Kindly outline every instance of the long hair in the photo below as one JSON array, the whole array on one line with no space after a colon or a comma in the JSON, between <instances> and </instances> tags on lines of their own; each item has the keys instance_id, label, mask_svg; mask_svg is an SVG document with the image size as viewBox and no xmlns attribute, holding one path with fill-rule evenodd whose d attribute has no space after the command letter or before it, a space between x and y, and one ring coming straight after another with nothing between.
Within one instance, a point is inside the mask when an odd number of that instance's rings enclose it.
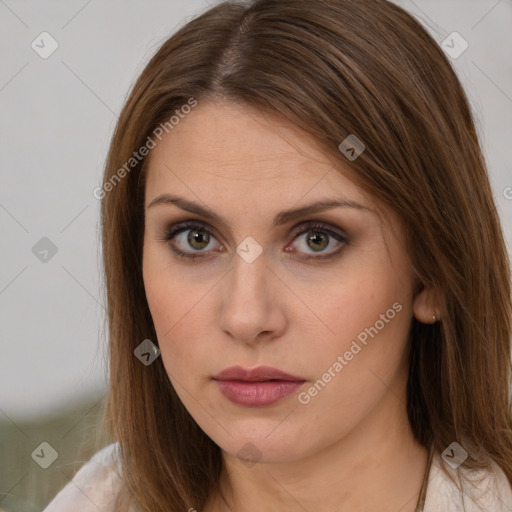
<instances>
[{"instance_id":1,"label":"long hair","mask_svg":"<svg viewBox=\"0 0 512 512\"><path fill-rule=\"evenodd\" d=\"M510 269L508 255L467 97L447 57L419 22L403 9L385 0L262 0L251 2L223 2L187 23L160 47L134 84L116 126L105 167L101 208L103 257L108 316L109 350L109 388L103 425L119 443L124 485L119 497L119 511L128 509L122 503L137 501L142 510L156 512L201 509L212 490L217 489L222 466L221 450L199 427L175 394L160 357L147 367L134 356L134 349L146 338L158 343L146 298L142 276L142 248L144 228L144 189L147 158L140 157L139 149L154 142L160 126L172 130L171 116L187 112L196 104L214 99L236 102L282 116L307 132L356 184L399 216L406 236L406 246L416 277L415 294L427 285L437 290L442 320L430 326L413 319L409 342L409 375L407 385L407 412L416 440L441 452L455 440L471 453L462 467L484 468L489 457L501 467L512 485L511 318ZM338 146L352 133L367 146L358 158L349 162Z\"/></svg>"}]
</instances>

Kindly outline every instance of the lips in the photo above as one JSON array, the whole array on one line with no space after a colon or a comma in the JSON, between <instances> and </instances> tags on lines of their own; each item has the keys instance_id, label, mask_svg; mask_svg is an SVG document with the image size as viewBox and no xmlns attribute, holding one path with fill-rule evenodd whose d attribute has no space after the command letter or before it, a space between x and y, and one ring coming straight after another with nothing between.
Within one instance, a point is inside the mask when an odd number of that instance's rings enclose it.
<instances>
[{"instance_id":1,"label":"lips","mask_svg":"<svg viewBox=\"0 0 512 512\"><path fill-rule=\"evenodd\" d=\"M297 390L306 381L303 378L289 374L273 367L263 366L253 369L244 368L239 366L236 366L225 369L213 378L216 382L220 390L225 397L235 404L250 407L262 407L271 405L279 401Z\"/></svg>"},{"instance_id":2,"label":"lips","mask_svg":"<svg viewBox=\"0 0 512 512\"><path fill-rule=\"evenodd\" d=\"M303 378L289 374L275 368L267 366L262 366L252 369L244 368L240 366L233 366L221 371L218 375L213 378L216 380L235 380L253 382L259 382L272 380L293 381L298 381L305 382Z\"/></svg>"}]
</instances>

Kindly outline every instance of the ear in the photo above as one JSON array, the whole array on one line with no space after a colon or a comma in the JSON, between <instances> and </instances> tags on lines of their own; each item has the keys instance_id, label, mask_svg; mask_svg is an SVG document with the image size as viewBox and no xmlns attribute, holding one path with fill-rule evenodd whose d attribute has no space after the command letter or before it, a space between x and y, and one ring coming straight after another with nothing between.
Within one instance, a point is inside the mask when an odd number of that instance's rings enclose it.
<instances>
[{"instance_id":1,"label":"ear","mask_svg":"<svg viewBox=\"0 0 512 512\"><path fill-rule=\"evenodd\" d=\"M424 287L415 297L413 305L413 312L416 319L422 323L427 324L433 324L440 320L440 316L439 307L435 291L432 287Z\"/></svg>"}]
</instances>

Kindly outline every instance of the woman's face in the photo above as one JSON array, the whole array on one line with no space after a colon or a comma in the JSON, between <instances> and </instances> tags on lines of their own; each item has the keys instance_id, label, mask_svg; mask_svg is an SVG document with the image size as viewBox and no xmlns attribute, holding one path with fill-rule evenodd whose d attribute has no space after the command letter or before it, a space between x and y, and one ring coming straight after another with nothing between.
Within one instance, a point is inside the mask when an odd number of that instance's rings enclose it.
<instances>
[{"instance_id":1,"label":"woman's face","mask_svg":"<svg viewBox=\"0 0 512 512\"><path fill-rule=\"evenodd\" d=\"M284 120L230 103L200 103L170 131L150 154L145 201L146 209L143 274L147 299L156 330L163 364L180 399L204 432L229 455L260 462L292 461L310 456L342 440L373 433L384 438L391 419L405 412L407 368L406 345L414 308L411 267L397 237L402 232L396 218L392 230L386 229L370 198L336 169L328 158L313 145L311 138ZM289 375L285 377L273 371L249 372L266 365ZM246 370L238 373L219 375L225 370L236 366ZM338 202L338 207L311 207L321 202ZM180 228L170 240L165 237Z\"/></svg>"}]
</instances>

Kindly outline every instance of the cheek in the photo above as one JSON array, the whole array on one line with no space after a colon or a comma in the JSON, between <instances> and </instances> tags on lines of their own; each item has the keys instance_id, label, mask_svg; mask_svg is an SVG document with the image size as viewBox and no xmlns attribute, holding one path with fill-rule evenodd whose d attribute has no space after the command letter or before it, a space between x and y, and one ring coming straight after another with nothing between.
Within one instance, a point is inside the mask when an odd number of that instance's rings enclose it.
<instances>
[{"instance_id":1,"label":"cheek","mask_svg":"<svg viewBox=\"0 0 512 512\"><path fill-rule=\"evenodd\" d=\"M412 297L407 276L397 273L390 265L383 262L372 262L369 257L358 266L354 266L351 271L338 276L334 275L321 286L317 290L313 295L310 293L312 308L328 329L321 329L327 336L327 344L337 348L337 343L331 341L338 340L343 345L348 344L366 329L371 329L377 322L377 330L383 334L392 332L394 339L401 333L405 336L412 316Z\"/></svg>"},{"instance_id":2,"label":"cheek","mask_svg":"<svg viewBox=\"0 0 512 512\"><path fill-rule=\"evenodd\" d=\"M362 308L357 311L357 316L350 315L333 317L332 322L336 335L330 336L330 342L318 344L315 350L307 349L309 354L308 359L314 367L314 377L299 397L300 409L305 418L317 418L317 422L321 423L324 436L323 442L333 442L341 435L346 435L359 424L380 404L388 404L389 414L406 402L405 389L405 380L407 376L407 364L406 353L411 312L410 308L394 302L383 301L382 304L376 302L366 310ZM381 313L385 315L386 322L379 317Z\"/></svg>"},{"instance_id":3,"label":"cheek","mask_svg":"<svg viewBox=\"0 0 512 512\"><path fill-rule=\"evenodd\" d=\"M179 286L171 286L172 281L169 277L169 272L165 271L154 250L149 249L145 249L143 261L143 277L146 297L158 340L162 359L165 363L168 356L169 347L179 318L184 316L186 305L183 300L180 300L180 290Z\"/></svg>"},{"instance_id":4,"label":"cheek","mask_svg":"<svg viewBox=\"0 0 512 512\"><path fill-rule=\"evenodd\" d=\"M150 243L145 246L142 266L145 291L149 308L158 334L163 336L162 341L172 333L173 326L181 319L185 317L187 312L193 308L193 299L194 287L186 284L180 276L172 262L169 254L165 248Z\"/></svg>"},{"instance_id":5,"label":"cheek","mask_svg":"<svg viewBox=\"0 0 512 512\"><path fill-rule=\"evenodd\" d=\"M398 274L390 265L381 263L372 265L370 259L366 259L360 267L359 271L333 279L328 286L322 287L322 293L315 294L315 309L328 329L322 329L323 335L307 348L310 361L314 362L316 377L321 380L320 387L327 381L332 393L322 391L325 399L341 402L354 408L363 395L369 400L373 400L372 394L382 392L383 382L389 383L404 368L406 351L412 315L412 298L407 275Z\"/></svg>"},{"instance_id":6,"label":"cheek","mask_svg":"<svg viewBox=\"0 0 512 512\"><path fill-rule=\"evenodd\" d=\"M198 346L207 342L207 333L199 331L199 327L202 323L198 316L207 306L207 299L205 290L203 286L193 286L193 283L184 282L168 263L164 265L155 258L151 251L147 251L144 256L143 273L146 297L160 347L162 361L171 380L175 378L180 382L188 382L204 364L200 362L201 357L209 357L205 346Z\"/></svg>"}]
</instances>

